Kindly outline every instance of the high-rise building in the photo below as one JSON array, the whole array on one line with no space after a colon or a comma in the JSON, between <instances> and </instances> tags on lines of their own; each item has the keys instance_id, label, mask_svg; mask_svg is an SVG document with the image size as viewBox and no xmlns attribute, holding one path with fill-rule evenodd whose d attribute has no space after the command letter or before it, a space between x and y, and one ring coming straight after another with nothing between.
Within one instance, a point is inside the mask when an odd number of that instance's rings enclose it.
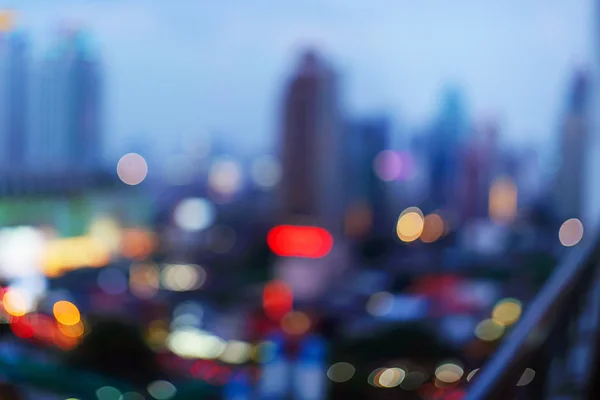
<instances>
[{"instance_id":1,"label":"high-rise building","mask_svg":"<svg viewBox=\"0 0 600 400\"><path fill-rule=\"evenodd\" d=\"M564 122L561 128L560 149L560 162L554 185L555 211L560 218L581 218L583 212L585 184L585 166L587 161L588 133L588 122L587 113L589 89L589 81L587 73L583 71L578 71L573 78L570 85Z\"/></svg>"},{"instance_id":2,"label":"high-rise building","mask_svg":"<svg viewBox=\"0 0 600 400\"><path fill-rule=\"evenodd\" d=\"M34 103L36 118L35 132L32 137L31 152L37 156L38 166L44 169L90 171L97 169L101 166L102 148L101 125L101 73L99 63L93 50L88 35L83 30L66 30L60 33L58 40L53 49L47 56L37 72L36 81L38 87Z\"/></svg>"},{"instance_id":3,"label":"high-rise building","mask_svg":"<svg viewBox=\"0 0 600 400\"><path fill-rule=\"evenodd\" d=\"M386 221L389 222L386 213L388 209L386 199L385 182L376 173L374 166L376 158L388 147L389 135L389 120L384 117L375 117L353 121L348 124L344 140L345 149L344 156L344 174L346 193L345 231L348 236L361 236L373 232L381 232L385 229Z\"/></svg>"},{"instance_id":4,"label":"high-rise building","mask_svg":"<svg viewBox=\"0 0 600 400\"><path fill-rule=\"evenodd\" d=\"M12 173L21 171L25 168L26 160L26 148L28 131L28 117L29 55L29 47L26 35L22 32L16 31L1 34L0 39L0 137L2 141L2 163L3 169Z\"/></svg>"},{"instance_id":5,"label":"high-rise building","mask_svg":"<svg viewBox=\"0 0 600 400\"><path fill-rule=\"evenodd\" d=\"M465 144L460 154L462 158L461 175L458 182L460 190L455 195L459 197L462 210L460 216L461 220L479 219L488 217L489 195L493 180L499 172L498 131L497 124L493 121L486 121L476 129L474 138Z\"/></svg>"},{"instance_id":6,"label":"high-rise building","mask_svg":"<svg viewBox=\"0 0 600 400\"><path fill-rule=\"evenodd\" d=\"M461 145L468 130L468 122L461 92L455 88L448 88L442 99L441 109L433 125L428 144L430 161L430 198L435 208L441 209L450 215L458 214L458 205L460 201L459 191L460 187L461 151Z\"/></svg>"},{"instance_id":7,"label":"high-rise building","mask_svg":"<svg viewBox=\"0 0 600 400\"><path fill-rule=\"evenodd\" d=\"M305 223L321 225L334 230L341 229L341 217L343 210L341 206L340 153L341 142L339 124L339 108L337 96L336 77L333 71L315 52L310 51L304 54L298 67L287 85L284 96L282 141L281 146L282 175L281 194L282 223Z\"/></svg>"}]
</instances>

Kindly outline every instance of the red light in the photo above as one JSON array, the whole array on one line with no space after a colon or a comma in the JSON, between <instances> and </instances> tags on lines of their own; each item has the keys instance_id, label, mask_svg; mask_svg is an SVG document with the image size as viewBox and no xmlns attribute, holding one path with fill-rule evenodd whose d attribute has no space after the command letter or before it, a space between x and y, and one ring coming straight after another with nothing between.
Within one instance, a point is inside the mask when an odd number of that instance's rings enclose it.
<instances>
[{"instance_id":1,"label":"red light","mask_svg":"<svg viewBox=\"0 0 600 400\"><path fill-rule=\"evenodd\" d=\"M271 250L277 255L287 257L321 258L327 255L331 250L333 246L333 237L328 231L322 228L315 227L301 226L282 225L274 228L268 233L267 239L267 243Z\"/></svg>"},{"instance_id":2,"label":"red light","mask_svg":"<svg viewBox=\"0 0 600 400\"><path fill-rule=\"evenodd\" d=\"M279 320L292 310L293 304L293 293L290 287L282 281L273 281L265 285L263 293L263 307L266 315L270 318L275 320Z\"/></svg>"},{"instance_id":3,"label":"red light","mask_svg":"<svg viewBox=\"0 0 600 400\"><path fill-rule=\"evenodd\" d=\"M10 325L13 332L15 336L22 338L32 338L34 335L34 330L32 324L24 318L16 318Z\"/></svg>"}]
</instances>

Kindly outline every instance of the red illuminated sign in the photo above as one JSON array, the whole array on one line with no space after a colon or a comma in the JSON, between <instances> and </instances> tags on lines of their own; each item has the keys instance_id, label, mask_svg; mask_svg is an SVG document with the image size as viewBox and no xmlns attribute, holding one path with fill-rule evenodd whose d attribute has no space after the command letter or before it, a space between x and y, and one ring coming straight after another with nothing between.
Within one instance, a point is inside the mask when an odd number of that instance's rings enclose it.
<instances>
[{"instance_id":1,"label":"red illuminated sign","mask_svg":"<svg viewBox=\"0 0 600 400\"><path fill-rule=\"evenodd\" d=\"M280 256L286 257L321 258L327 255L331 250L333 246L333 237L327 230L317 227L283 225L273 228L268 234L267 239L267 243L273 253Z\"/></svg>"}]
</instances>

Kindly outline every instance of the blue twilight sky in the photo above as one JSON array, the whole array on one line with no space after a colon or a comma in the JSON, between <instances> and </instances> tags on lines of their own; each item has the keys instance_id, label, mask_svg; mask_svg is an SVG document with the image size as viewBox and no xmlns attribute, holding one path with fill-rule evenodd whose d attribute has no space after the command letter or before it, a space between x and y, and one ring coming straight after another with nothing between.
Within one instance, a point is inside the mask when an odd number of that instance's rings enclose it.
<instances>
[{"instance_id":1,"label":"blue twilight sky","mask_svg":"<svg viewBox=\"0 0 600 400\"><path fill-rule=\"evenodd\" d=\"M501 116L505 136L519 141L546 141L554 137L570 76L574 68L590 62L592 31L591 0L301 0L0 0L0 4L17 9L17 24L34 35L35 54L42 55L53 31L62 20L87 26L95 37L106 69L107 89L107 141L111 152L126 150L123 146L134 140L150 140L157 149L175 148L180 140L209 128L225 132L244 148L259 148L269 143L276 133L282 82L294 63L297 50L305 43L315 43L342 75L344 104L349 113L388 112L409 127L423 126L434 114L444 82L456 82L463 86L472 117L492 114Z\"/></svg>"}]
</instances>

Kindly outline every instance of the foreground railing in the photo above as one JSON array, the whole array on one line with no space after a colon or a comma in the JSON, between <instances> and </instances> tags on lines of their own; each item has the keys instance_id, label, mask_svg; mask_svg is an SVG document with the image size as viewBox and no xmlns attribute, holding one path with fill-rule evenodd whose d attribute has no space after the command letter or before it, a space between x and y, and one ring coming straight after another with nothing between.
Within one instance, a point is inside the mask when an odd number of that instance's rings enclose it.
<instances>
[{"instance_id":1,"label":"foreground railing","mask_svg":"<svg viewBox=\"0 0 600 400\"><path fill-rule=\"evenodd\" d=\"M535 299L528 307L523 317L493 356L473 378L465 400L502 399L600 399L599 355L597 347L600 316L600 286L598 272L600 264L600 237L596 237L586 242L581 242L558 267ZM524 386L521 380L526 369L530 379L534 370L535 376L532 382Z\"/></svg>"}]
</instances>

